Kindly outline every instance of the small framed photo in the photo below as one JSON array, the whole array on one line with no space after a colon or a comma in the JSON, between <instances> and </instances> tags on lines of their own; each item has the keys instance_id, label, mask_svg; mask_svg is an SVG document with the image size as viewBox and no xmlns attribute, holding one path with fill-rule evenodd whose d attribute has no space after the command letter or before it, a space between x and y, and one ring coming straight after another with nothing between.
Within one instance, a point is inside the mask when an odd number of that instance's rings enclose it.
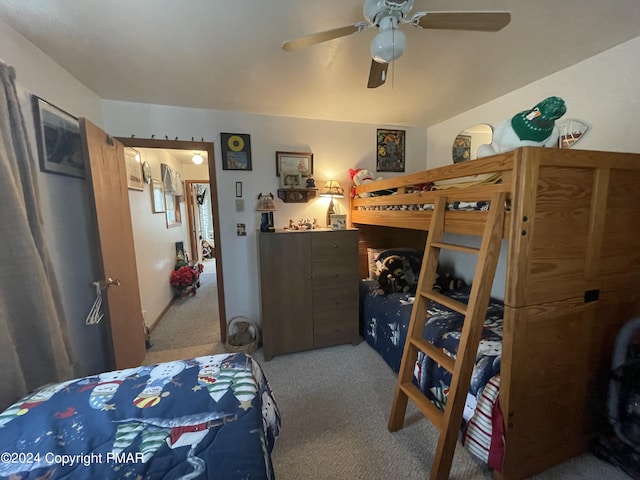
<instances>
[{"instance_id":1,"label":"small framed photo","mask_svg":"<svg viewBox=\"0 0 640 480\"><path fill-rule=\"evenodd\" d=\"M377 155L376 170L380 172L405 172L405 130L377 129Z\"/></svg>"},{"instance_id":2,"label":"small framed photo","mask_svg":"<svg viewBox=\"0 0 640 480\"><path fill-rule=\"evenodd\" d=\"M299 172L293 171L283 171L280 175L280 188L305 188L303 185L302 176Z\"/></svg>"},{"instance_id":3,"label":"small framed photo","mask_svg":"<svg viewBox=\"0 0 640 480\"><path fill-rule=\"evenodd\" d=\"M66 112L34 95L31 100L35 122L38 153L41 171L81 178L85 178L85 171L84 158L78 119Z\"/></svg>"},{"instance_id":4,"label":"small framed photo","mask_svg":"<svg viewBox=\"0 0 640 480\"><path fill-rule=\"evenodd\" d=\"M165 211L167 228L169 228L181 225L181 217L179 196L175 196L171 194L165 194Z\"/></svg>"},{"instance_id":5,"label":"small framed photo","mask_svg":"<svg viewBox=\"0 0 640 480\"><path fill-rule=\"evenodd\" d=\"M221 133L222 166L224 170L252 170L251 148L250 141L250 135L246 134L228 133Z\"/></svg>"},{"instance_id":6,"label":"small framed photo","mask_svg":"<svg viewBox=\"0 0 640 480\"><path fill-rule=\"evenodd\" d=\"M165 199L164 186L162 182L157 180L152 180L152 186L151 190L152 200L152 209L153 213L164 213L166 210L165 203Z\"/></svg>"},{"instance_id":7,"label":"small framed photo","mask_svg":"<svg viewBox=\"0 0 640 480\"><path fill-rule=\"evenodd\" d=\"M307 177L313 174L313 153L293 152L284 152L276 151L276 175L281 177L281 172L297 172L303 177Z\"/></svg>"},{"instance_id":8,"label":"small framed photo","mask_svg":"<svg viewBox=\"0 0 640 480\"><path fill-rule=\"evenodd\" d=\"M129 147L124 148L126 174L127 178L127 185L129 189L142 191L144 188L143 172L139 152L134 149Z\"/></svg>"},{"instance_id":9,"label":"small framed photo","mask_svg":"<svg viewBox=\"0 0 640 480\"><path fill-rule=\"evenodd\" d=\"M346 214L331 214L330 217L330 224L332 229L335 230L342 230L346 229Z\"/></svg>"},{"instance_id":10,"label":"small framed photo","mask_svg":"<svg viewBox=\"0 0 640 480\"><path fill-rule=\"evenodd\" d=\"M236 198L241 198L242 196L242 183L241 181L237 181L236 184Z\"/></svg>"}]
</instances>

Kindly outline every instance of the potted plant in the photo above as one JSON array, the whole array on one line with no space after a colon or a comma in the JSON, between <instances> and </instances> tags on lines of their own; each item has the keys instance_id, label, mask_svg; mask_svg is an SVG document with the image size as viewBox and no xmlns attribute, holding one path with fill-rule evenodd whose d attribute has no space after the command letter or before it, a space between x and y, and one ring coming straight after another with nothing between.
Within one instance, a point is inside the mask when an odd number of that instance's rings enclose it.
<instances>
[{"instance_id":1,"label":"potted plant","mask_svg":"<svg viewBox=\"0 0 640 480\"><path fill-rule=\"evenodd\" d=\"M198 281L203 268L203 264L199 264L194 267L187 265L180 266L170 273L170 284L180 296L186 296L190 294L195 295Z\"/></svg>"}]
</instances>

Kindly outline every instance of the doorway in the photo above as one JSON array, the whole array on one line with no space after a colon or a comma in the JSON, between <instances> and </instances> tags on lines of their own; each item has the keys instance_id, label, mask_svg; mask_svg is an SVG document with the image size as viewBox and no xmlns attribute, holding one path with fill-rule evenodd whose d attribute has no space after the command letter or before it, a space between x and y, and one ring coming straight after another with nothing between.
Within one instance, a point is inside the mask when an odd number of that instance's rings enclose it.
<instances>
[{"instance_id":1,"label":"doorway","mask_svg":"<svg viewBox=\"0 0 640 480\"><path fill-rule=\"evenodd\" d=\"M167 150L183 150L191 152L195 151L206 152L208 160L208 182L201 180L196 183L206 184L209 192L211 217L216 220L219 215L216 180L216 176L213 143L207 142L194 142L175 140L164 140L133 138L117 138L125 147ZM212 266L215 270L217 285L218 310L220 330L220 339L223 344L226 340L226 312L224 294L224 284L222 262L222 246L220 242L219 234L214 227L211 233L212 241L215 246L213 257ZM187 210L187 217L191 217L190 210L192 203L187 189L184 196ZM189 224L189 243L191 243L191 224ZM194 262L200 258L192 254ZM191 252L197 252L200 250L191 248ZM215 312L212 312L212 324L214 320Z\"/></svg>"}]
</instances>

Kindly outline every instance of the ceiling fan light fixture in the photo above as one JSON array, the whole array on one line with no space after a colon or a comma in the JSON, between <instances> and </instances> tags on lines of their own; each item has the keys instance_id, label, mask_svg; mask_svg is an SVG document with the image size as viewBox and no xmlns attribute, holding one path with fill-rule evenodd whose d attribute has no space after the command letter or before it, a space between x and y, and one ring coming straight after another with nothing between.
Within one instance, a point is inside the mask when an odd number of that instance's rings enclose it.
<instances>
[{"instance_id":1,"label":"ceiling fan light fixture","mask_svg":"<svg viewBox=\"0 0 640 480\"><path fill-rule=\"evenodd\" d=\"M403 54L406 44L406 35L400 30L395 28L392 29L380 31L374 38L371 44L371 55L374 60L381 63L389 63L398 58Z\"/></svg>"},{"instance_id":2,"label":"ceiling fan light fixture","mask_svg":"<svg viewBox=\"0 0 640 480\"><path fill-rule=\"evenodd\" d=\"M192 157L192 162L197 165L201 165L203 163L204 159L202 155L198 153L194 153L194 154Z\"/></svg>"}]
</instances>

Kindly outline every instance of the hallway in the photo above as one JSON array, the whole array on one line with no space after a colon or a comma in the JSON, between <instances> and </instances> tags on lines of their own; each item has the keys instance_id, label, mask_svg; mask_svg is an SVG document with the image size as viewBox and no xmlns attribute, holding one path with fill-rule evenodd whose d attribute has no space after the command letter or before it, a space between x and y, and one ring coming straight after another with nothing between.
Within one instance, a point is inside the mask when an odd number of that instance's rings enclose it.
<instances>
[{"instance_id":1,"label":"hallway","mask_svg":"<svg viewBox=\"0 0 640 480\"><path fill-rule=\"evenodd\" d=\"M152 346L147 352L144 364L152 364L160 362L224 352L224 345L220 340L220 334L218 309L217 284L215 265L215 260L204 260L204 270L200 277L200 287L195 295L184 298L176 298L171 306L151 333L151 342Z\"/></svg>"}]
</instances>

